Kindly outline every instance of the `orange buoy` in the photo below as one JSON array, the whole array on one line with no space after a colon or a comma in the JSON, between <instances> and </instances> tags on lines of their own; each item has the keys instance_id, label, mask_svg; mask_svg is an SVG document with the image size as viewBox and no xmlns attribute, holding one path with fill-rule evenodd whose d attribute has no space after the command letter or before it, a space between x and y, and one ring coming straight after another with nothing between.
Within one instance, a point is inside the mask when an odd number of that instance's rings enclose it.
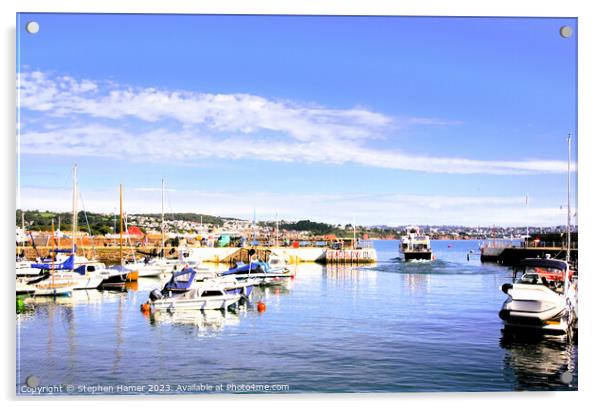
<instances>
[{"instance_id":1,"label":"orange buoy","mask_svg":"<svg viewBox=\"0 0 602 409\"><path fill-rule=\"evenodd\" d=\"M146 313L150 313L151 308L149 303L143 303L145 304L141 304L140 308L142 312L146 314Z\"/></svg>"},{"instance_id":2,"label":"orange buoy","mask_svg":"<svg viewBox=\"0 0 602 409\"><path fill-rule=\"evenodd\" d=\"M266 305L265 303L260 301L260 302L257 303L257 311L261 313L266 311Z\"/></svg>"}]
</instances>

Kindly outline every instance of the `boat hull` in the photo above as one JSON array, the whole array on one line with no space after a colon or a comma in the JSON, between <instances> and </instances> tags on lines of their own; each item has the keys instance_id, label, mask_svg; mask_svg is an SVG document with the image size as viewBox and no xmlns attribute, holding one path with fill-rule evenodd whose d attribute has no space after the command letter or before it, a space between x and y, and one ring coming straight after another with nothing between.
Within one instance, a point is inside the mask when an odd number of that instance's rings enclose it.
<instances>
[{"instance_id":1,"label":"boat hull","mask_svg":"<svg viewBox=\"0 0 602 409\"><path fill-rule=\"evenodd\" d=\"M240 294L227 294L222 296L194 297L189 298L183 297L175 297L157 300L151 302L151 306L155 309L161 311L192 310L224 310L236 303L240 300Z\"/></svg>"},{"instance_id":2,"label":"boat hull","mask_svg":"<svg viewBox=\"0 0 602 409\"><path fill-rule=\"evenodd\" d=\"M36 285L36 288L34 294L35 297L46 296L58 297L59 296L71 296L72 292L74 291L73 286L66 285L60 286L55 285L55 286L40 285Z\"/></svg>"},{"instance_id":3,"label":"boat hull","mask_svg":"<svg viewBox=\"0 0 602 409\"><path fill-rule=\"evenodd\" d=\"M422 260L431 261L432 259L432 251L425 251L415 252L407 251L401 253L401 258L406 261L418 260Z\"/></svg>"},{"instance_id":4,"label":"boat hull","mask_svg":"<svg viewBox=\"0 0 602 409\"><path fill-rule=\"evenodd\" d=\"M35 286L27 284L25 281L21 280L17 280L16 283L16 295L27 295L34 294L36 289Z\"/></svg>"},{"instance_id":5,"label":"boat hull","mask_svg":"<svg viewBox=\"0 0 602 409\"><path fill-rule=\"evenodd\" d=\"M552 317L548 320L542 320L536 317L522 316L518 316L510 312L510 313L506 315L500 312L500 316L504 324L504 332L511 333L537 333L553 335L565 335L570 331L573 325L574 321L568 311L563 310L558 316Z\"/></svg>"},{"instance_id":6,"label":"boat hull","mask_svg":"<svg viewBox=\"0 0 602 409\"><path fill-rule=\"evenodd\" d=\"M101 285L103 281L103 277L99 276L79 276L76 274L71 275L61 276L55 277L55 283L64 284L68 283L72 283L74 290L97 289Z\"/></svg>"},{"instance_id":7,"label":"boat hull","mask_svg":"<svg viewBox=\"0 0 602 409\"><path fill-rule=\"evenodd\" d=\"M503 322L506 331L537 332L562 335L569 332L576 319L576 311L574 307L576 302L568 301L561 295L542 285L522 284L514 284L506 289L508 295L498 315Z\"/></svg>"}]
</instances>

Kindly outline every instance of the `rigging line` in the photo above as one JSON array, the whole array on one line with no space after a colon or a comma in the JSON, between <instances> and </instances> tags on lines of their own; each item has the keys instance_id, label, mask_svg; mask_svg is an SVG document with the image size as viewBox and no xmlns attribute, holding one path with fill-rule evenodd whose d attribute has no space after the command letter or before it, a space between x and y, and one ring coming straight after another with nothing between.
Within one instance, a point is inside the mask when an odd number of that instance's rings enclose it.
<instances>
[{"instance_id":1,"label":"rigging line","mask_svg":"<svg viewBox=\"0 0 602 409\"><path fill-rule=\"evenodd\" d=\"M165 192L167 197L168 205L169 208L171 212L170 212L172 215L172 220L176 220L176 215L174 211L169 193L169 189L164 189ZM176 228L176 238L178 234L178 231ZM173 242L172 243L173 245Z\"/></svg>"},{"instance_id":2,"label":"rigging line","mask_svg":"<svg viewBox=\"0 0 602 409\"><path fill-rule=\"evenodd\" d=\"M90 225L88 220L87 213L83 196L80 190L78 189L80 200L82 204L82 209L84 213L86 223L89 235L90 235L91 242L92 248L93 258L96 258L96 255L94 242L94 238L92 234ZM83 237L82 239L82 248L83 246Z\"/></svg>"},{"instance_id":3,"label":"rigging line","mask_svg":"<svg viewBox=\"0 0 602 409\"><path fill-rule=\"evenodd\" d=\"M129 247L130 253L133 257L133 258L135 262L135 251L134 251L132 243L130 239L130 235L128 231L128 224L127 219L128 221L128 217L127 213L125 213L124 218L124 226L127 234L126 241Z\"/></svg>"},{"instance_id":4,"label":"rigging line","mask_svg":"<svg viewBox=\"0 0 602 409\"><path fill-rule=\"evenodd\" d=\"M113 217L113 232L112 237L113 235L113 240L112 244L113 246L117 246L117 241L116 237L117 233L117 217L116 212L117 214L117 210L114 206Z\"/></svg>"}]
</instances>

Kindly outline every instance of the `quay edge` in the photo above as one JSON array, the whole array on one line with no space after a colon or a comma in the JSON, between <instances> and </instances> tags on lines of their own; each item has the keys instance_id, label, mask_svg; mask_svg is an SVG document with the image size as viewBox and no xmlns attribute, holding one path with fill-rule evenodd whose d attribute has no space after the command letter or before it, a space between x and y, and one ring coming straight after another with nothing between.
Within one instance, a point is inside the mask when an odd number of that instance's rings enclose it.
<instances>
[{"instance_id":1,"label":"quay edge","mask_svg":"<svg viewBox=\"0 0 602 409\"><path fill-rule=\"evenodd\" d=\"M290 264L310 262L326 264L350 263L359 264L368 264L377 262L377 254L374 248L334 250L322 247L257 247L251 248L229 247L189 247L185 248L166 248L166 257L171 258L177 258L181 252L187 252L189 258L201 262L230 264L238 261L249 262L249 251L253 249L258 258L265 259L272 253L282 258ZM84 254L90 258L94 256L105 263L119 263L119 247L101 247L81 246L77 248L78 254ZM134 251L137 258L154 251L156 247L139 247L137 248L124 250L124 255L131 255ZM20 249L28 259L35 259L37 255L36 250L28 246ZM40 255L45 256L49 253L50 248L38 246L37 250Z\"/></svg>"}]
</instances>

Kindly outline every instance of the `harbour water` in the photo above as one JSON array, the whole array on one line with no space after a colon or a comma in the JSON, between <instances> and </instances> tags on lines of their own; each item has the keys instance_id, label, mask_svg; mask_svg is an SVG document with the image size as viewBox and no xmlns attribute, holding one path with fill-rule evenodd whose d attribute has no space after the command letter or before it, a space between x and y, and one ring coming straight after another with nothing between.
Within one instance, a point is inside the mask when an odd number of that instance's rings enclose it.
<instances>
[{"instance_id":1,"label":"harbour water","mask_svg":"<svg viewBox=\"0 0 602 409\"><path fill-rule=\"evenodd\" d=\"M28 376L34 376L39 386L64 386L61 393L113 393L194 393L206 390L221 392L253 391L254 385L273 385L274 392L363 392L577 390L577 342L550 338L528 339L508 339L502 336L502 326L497 314L505 296L498 288L512 278L510 268L479 262L478 241L432 241L435 262L404 263L398 259L397 241L375 241L379 262L373 266L350 267L309 264L294 266L296 277L288 288L255 289L251 300L265 302L268 310L259 314L253 306L235 313L227 312L145 315L139 309L151 289L160 286L158 279L140 279L137 289L121 292L79 291L72 298L28 302L23 312L17 314L17 394L30 394L23 384Z\"/></svg>"}]
</instances>

